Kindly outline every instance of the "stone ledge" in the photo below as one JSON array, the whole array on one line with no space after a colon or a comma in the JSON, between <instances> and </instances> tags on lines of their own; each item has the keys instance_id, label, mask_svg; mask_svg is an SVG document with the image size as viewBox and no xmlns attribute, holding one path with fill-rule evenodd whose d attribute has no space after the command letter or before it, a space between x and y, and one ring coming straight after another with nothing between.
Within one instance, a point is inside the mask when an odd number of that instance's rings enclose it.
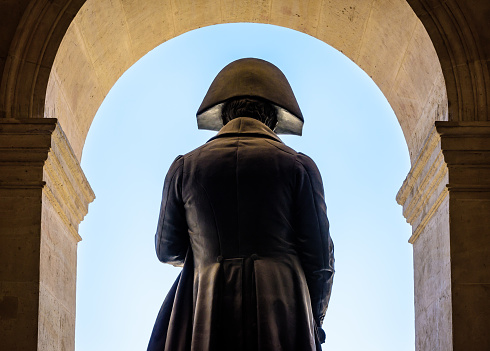
<instances>
[{"instance_id":1,"label":"stone ledge","mask_svg":"<svg viewBox=\"0 0 490 351\"><path fill-rule=\"evenodd\" d=\"M88 205L95 199L95 195L86 178L70 145L58 123L52 135L52 144L45 165L43 175L43 180L47 183L43 190L48 199L76 239L80 242L81 238L78 233L78 226L88 211Z\"/></svg>"},{"instance_id":2,"label":"stone ledge","mask_svg":"<svg viewBox=\"0 0 490 351\"><path fill-rule=\"evenodd\" d=\"M403 214L412 227L412 235L408 242L413 244L450 191L459 197L464 193L472 193L487 199L490 195L490 122L479 121L473 122L435 121L435 126L430 132L420 154L414 163L396 197L397 202L403 206Z\"/></svg>"},{"instance_id":3,"label":"stone ledge","mask_svg":"<svg viewBox=\"0 0 490 351\"><path fill-rule=\"evenodd\" d=\"M45 184L42 180L42 169L50 148L51 142L51 135L56 126L57 120L52 118L40 119L20 119L0 118L0 188L9 189L42 188Z\"/></svg>"},{"instance_id":4,"label":"stone ledge","mask_svg":"<svg viewBox=\"0 0 490 351\"><path fill-rule=\"evenodd\" d=\"M436 127L437 131L441 136L441 146L445 161L449 170L449 176L448 187L452 193L453 191L462 192L490 192L490 122L436 122Z\"/></svg>"},{"instance_id":5,"label":"stone ledge","mask_svg":"<svg viewBox=\"0 0 490 351\"><path fill-rule=\"evenodd\" d=\"M88 211L88 204L94 200L95 196L66 137L59 124L55 118L26 118L22 119L0 118L0 189L18 190L23 189L42 189L46 196L78 242L81 238L78 234L78 226Z\"/></svg>"},{"instance_id":6,"label":"stone ledge","mask_svg":"<svg viewBox=\"0 0 490 351\"><path fill-rule=\"evenodd\" d=\"M407 220L412 226L412 235L408 241L413 244L437 210L447 195L448 193L446 186L448 177L448 171L440 147L440 137L435 128L432 128L420 153L397 195L396 199L399 204L403 206L403 214Z\"/></svg>"}]
</instances>

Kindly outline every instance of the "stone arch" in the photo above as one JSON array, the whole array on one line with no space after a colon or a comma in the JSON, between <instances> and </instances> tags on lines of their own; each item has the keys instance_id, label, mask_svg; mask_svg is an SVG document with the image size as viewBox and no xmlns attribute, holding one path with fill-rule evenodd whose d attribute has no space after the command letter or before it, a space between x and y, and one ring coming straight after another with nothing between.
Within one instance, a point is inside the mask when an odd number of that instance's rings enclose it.
<instances>
[{"instance_id":1,"label":"stone arch","mask_svg":"<svg viewBox=\"0 0 490 351\"><path fill-rule=\"evenodd\" d=\"M210 11L211 15L193 14L192 2L165 2L160 5L175 17L181 25L173 29L176 35L183 31L192 29L193 15L197 20L198 26L238 21L273 23L302 31L311 35L320 36L334 33L334 40L325 40L355 61L352 45L356 42L353 38L360 27L364 35L366 27L354 25L361 22L356 14L369 12L369 18L380 23L390 23L387 15L392 9L408 15L401 18L403 24L415 18L414 13L419 17L430 36L439 57L448 92L449 120L487 120L489 99L487 89L489 77L487 63L489 52L485 17L488 13L484 4L470 5L457 0L446 1L442 3L423 0L409 0L410 10L403 0L384 1L374 1L363 3L353 3L315 1L305 5L289 1L259 1L240 4L225 1L220 7L213 1L202 2L201 9ZM55 56L68 27L85 0L56 1L34 0L28 1L12 2L4 13L6 38L2 43L1 68L3 72L1 84L0 116L10 117L20 115L24 117L44 117L44 105L48 80ZM125 1L123 6L142 9L151 8L151 2L142 6L135 2ZM157 16L159 12L151 13L140 11L139 16L141 21ZM381 19L376 17L376 8L381 8ZM362 67L369 73L371 68L360 63ZM398 112L402 107L393 104L394 110ZM324 13L327 19L321 22ZM138 15L132 19L138 21ZM397 20L390 22L396 25ZM385 93L386 88L380 86ZM159 41L168 39L164 37Z\"/></svg>"},{"instance_id":2,"label":"stone arch","mask_svg":"<svg viewBox=\"0 0 490 351\"><path fill-rule=\"evenodd\" d=\"M88 0L70 26L61 44L52 69L46 95L47 116L57 116L78 158L81 154L84 140L96 111L109 90L122 73L147 52L163 42L187 31L209 25L238 21L267 23L291 28L313 36L331 45L342 52L366 71L381 89L394 109L406 138L411 155L415 157L426 136L426 131L436 119L443 120L447 118L444 80L437 56L430 39L423 26L409 6L404 0L357 2L348 6L344 1L312 2L270 1L240 4L233 1L205 2L198 5L192 2L150 1L141 6L137 2L127 1L114 2ZM73 64L80 69L72 70ZM403 21L405 26L397 25Z\"/></svg>"},{"instance_id":3,"label":"stone arch","mask_svg":"<svg viewBox=\"0 0 490 351\"><path fill-rule=\"evenodd\" d=\"M449 103L449 121L483 121L488 120L488 107L490 103L488 88L490 80L487 62L490 53L489 36L488 31L483 28L488 25L489 6L472 6L464 2L455 1L435 2L428 2L421 0L408 0L413 10L423 23L436 49L444 74Z\"/></svg>"}]
</instances>

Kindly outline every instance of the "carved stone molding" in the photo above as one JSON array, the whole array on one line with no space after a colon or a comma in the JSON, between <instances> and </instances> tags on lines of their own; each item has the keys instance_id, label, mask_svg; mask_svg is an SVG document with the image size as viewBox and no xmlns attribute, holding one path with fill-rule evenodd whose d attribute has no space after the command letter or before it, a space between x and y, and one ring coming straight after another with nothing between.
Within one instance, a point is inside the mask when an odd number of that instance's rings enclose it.
<instances>
[{"instance_id":1,"label":"carved stone molding","mask_svg":"<svg viewBox=\"0 0 490 351\"><path fill-rule=\"evenodd\" d=\"M79 241L78 226L88 211L88 204L94 200L95 196L61 128L56 119L49 118L37 119L11 119L1 118L0 123L0 189L41 189L57 211L76 239Z\"/></svg>"},{"instance_id":2,"label":"carved stone molding","mask_svg":"<svg viewBox=\"0 0 490 351\"><path fill-rule=\"evenodd\" d=\"M46 184L42 179L42 169L51 145L51 135L56 126L56 119L47 118L45 119L14 119L0 118L0 189L24 189L41 188Z\"/></svg>"},{"instance_id":3,"label":"carved stone molding","mask_svg":"<svg viewBox=\"0 0 490 351\"><path fill-rule=\"evenodd\" d=\"M424 25L431 38L438 55L445 78L449 104L449 120L471 121L488 120L489 102L489 94L488 87L490 79L488 68L488 40L486 34L490 4L487 0L478 2L451 0L438 1L428 0L406 0Z\"/></svg>"},{"instance_id":4,"label":"carved stone molding","mask_svg":"<svg viewBox=\"0 0 490 351\"><path fill-rule=\"evenodd\" d=\"M472 122L436 121L419 155L396 197L398 203L403 206L403 214L412 227L412 235L408 242L413 244L450 191L453 194L459 193L478 192L479 197L490 197L490 122Z\"/></svg>"},{"instance_id":5,"label":"carved stone molding","mask_svg":"<svg viewBox=\"0 0 490 351\"><path fill-rule=\"evenodd\" d=\"M484 196L489 198L490 194L490 122L436 122L436 127L437 131L441 136L441 145L445 160L449 169L449 181L448 187L452 193L459 192L478 192L480 197Z\"/></svg>"},{"instance_id":6,"label":"carved stone molding","mask_svg":"<svg viewBox=\"0 0 490 351\"><path fill-rule=\"evenodd\" d=\"M59 124L58 123L52 135L51 144L51 148L44 166L43 179L47 185L42 190L74 237L80 242L81 238L78 233L78 226L88 211L88 205L95 199L95 195L86 178L75 155L68 142Z\"/></svg>"},{"instance_id":7,"label":"carved stone molding","mask_svg":"<svg viewBox=\"0 0 490 351\"><path fill-rule=\"evenodd\" d=\"M41 0L24 1L25 10L17 26L18 29L12 37L8 53L5 58L5 67L0 78L0 118L6 118L17 117L20 112L23 116L32 117L43 117L43 113L47 84L51 67L61 41L68 27L85 0L69 0L63 1ZM8 33L10 23L9 19L5 24Z\"/></svg>"},{"instance_id":8,"label":"carved stone molding","mask_svg":"<svg viewBox=\"0 0 490 351\"><path fill-rule=\"evenodd\" d=\"M403 206L403 214L407 220L412 226L412 235L408 241L413 244L425 227L448 194L448 190L446 186L448 178L448 170L441 149L441 139L435 128L432 128L422 149L420 154L412 167L396 197L397 202Z\"/></svg>"}]
</instances>

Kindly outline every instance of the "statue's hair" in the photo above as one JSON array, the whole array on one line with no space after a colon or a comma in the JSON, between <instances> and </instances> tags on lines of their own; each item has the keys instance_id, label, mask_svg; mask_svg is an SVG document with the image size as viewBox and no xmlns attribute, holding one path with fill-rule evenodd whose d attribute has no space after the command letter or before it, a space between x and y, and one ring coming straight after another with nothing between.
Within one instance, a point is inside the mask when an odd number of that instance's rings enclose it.
<instances>
[{"instance_id":1,"label":"statue's hair","mask_svg":"<svg viewBox=\"0 0 490 351\"><path fill-rule=\"evenodd\" d=\"M225 125L234 118L241 117L248 117L256 119L267 125L270 129L274 129L277 123L277 109L274 105L267 101L251 97L238 97L240 98L231 99L225 102L223 106L221 115L223 120L223 125Z\"/></svg>"}]
</instances>

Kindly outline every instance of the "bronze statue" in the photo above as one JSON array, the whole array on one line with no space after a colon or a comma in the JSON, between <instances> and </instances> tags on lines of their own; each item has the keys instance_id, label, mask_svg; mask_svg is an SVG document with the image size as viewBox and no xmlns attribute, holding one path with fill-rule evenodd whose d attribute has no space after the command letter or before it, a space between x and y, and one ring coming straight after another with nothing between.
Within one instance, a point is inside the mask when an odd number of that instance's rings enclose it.
<instances>
[{"instance_id":1,"label":"bronze statue","mask_svg":"<svg viewBox=\"0 0 490 351\"><path fill-rule=\"evenodd\" d=\"M326 337L321 327L330 296L334 270L333 244L330 237L321 176L315 164L308 156L294 151L283 143L274 132L302 135L303 117L287 79L277 67L263 60L248 58L231 62L215 78L197 114L198 128L219 130L218 134L196 150L175 159L165 179L160 216L155 240L157 256L163 262L184 267L167 296L158 315L148 347L150 351L212 351L221 350L302 351L318 350Z\"/></svg>"}]
</instances>

